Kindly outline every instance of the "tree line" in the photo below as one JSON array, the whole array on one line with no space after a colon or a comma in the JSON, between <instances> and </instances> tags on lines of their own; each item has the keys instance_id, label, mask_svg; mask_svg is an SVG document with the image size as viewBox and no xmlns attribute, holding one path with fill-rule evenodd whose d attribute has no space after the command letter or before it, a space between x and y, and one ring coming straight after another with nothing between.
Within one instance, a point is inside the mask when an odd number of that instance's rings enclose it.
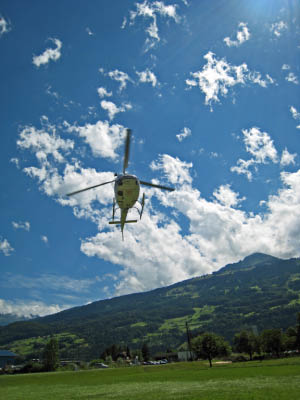
<instances>
[{"instance_id":1,"label":"tree line","mask_svg":"<svg viewBox=\"0 0 300 400\"><path fill-rule=\"evenodd\" d=\"M229 356L232 350L238 353L245 353L249 355L249 360L253 360L253 354L257 354L258 359L262 360L262 354L265 353L274 355L278 357L285 351L292 352L296 351L300 354L300 313L297 314L297 323L296 327L290 327L284 332L280 329L266 329L259 335L249 331L244 330L238 333L234 336L232 349L222 336L211 333L203 333L191 339L191 350L195 353L198 358L207 359L209 362L211 368L212 366L212 359L216 357Z\"/></svg>"}]
</instances>

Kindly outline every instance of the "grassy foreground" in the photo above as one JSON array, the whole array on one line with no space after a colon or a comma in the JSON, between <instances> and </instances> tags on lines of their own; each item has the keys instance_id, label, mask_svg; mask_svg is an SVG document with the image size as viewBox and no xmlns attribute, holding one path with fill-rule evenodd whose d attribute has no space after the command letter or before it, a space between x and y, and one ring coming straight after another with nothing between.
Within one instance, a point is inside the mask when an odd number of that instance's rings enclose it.
<instances>
[{"instance_id":1,"label":"grassy foreground","mask_svg":"<svg viewBox=\"0 0 300 400\"><path fill-rule=\"evenodd\" d=\"M281 399L294 400L299 399L300 387L300 357L295 358L258 362L239 363L223 365L215 365L211 370L206 363L197 362L189 363L180 363L157 366L147 366L71 372L63 372L0 376L0 398L8 400L54 400L84 399L88 400L105 399L131 400L140 399L146 400L151 399L184 399L242 400L254 399L272 400Z\"/></svg>"}]
</instances>

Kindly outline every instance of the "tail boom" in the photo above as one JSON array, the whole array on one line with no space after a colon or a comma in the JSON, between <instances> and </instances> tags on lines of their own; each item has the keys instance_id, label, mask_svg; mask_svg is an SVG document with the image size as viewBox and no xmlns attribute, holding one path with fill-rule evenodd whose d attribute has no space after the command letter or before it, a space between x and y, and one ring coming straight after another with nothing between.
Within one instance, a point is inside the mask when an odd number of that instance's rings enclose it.
<instances>
[{"instance_id":1,"label":"tail boom","mask_svg":"<svg viewBox=\"0 0 300 400\"><path fill-rule=\"evenodd\" d=\"M130 223L137 223L137 220L128 220L123 222L125 223L123 224ZM121 221L109 221L109 224L115 224L120 225L121 223Z\"/></svg>"}]
</instances>

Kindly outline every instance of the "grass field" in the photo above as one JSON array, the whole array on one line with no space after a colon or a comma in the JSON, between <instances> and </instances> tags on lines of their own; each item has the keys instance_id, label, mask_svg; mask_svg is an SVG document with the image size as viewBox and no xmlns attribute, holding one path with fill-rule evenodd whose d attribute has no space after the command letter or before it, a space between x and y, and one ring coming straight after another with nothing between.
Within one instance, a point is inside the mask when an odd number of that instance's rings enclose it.
<instances>
[{"instance_id":1,"label":"grass field","mask_svg":"<svg viewBox=\"0 0 300 400\"><path fill-rule=\"evenodd\" d=\"M256 362L238 363L223 365L215 365L211 370L205 362L179 363L166 365L123 368L69 372L44 373L17 375L6 375L0 376L0 398L7 400L52 400L87 399L91 400L102 399L134 400L139 399L147 400L166 399L184 399L198 400L202 399L225 400L261 400L285 400L295 400L300 398L300 357L294 358Z\"/></svg>"}]
</instances>

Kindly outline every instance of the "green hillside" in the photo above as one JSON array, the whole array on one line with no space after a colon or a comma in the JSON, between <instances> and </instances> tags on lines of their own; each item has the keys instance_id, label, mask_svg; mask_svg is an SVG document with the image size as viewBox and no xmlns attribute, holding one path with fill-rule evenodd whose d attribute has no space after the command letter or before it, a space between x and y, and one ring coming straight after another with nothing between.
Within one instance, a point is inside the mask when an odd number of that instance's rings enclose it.
<instances>
[{"instance_id":1,"label":"green hillside","mask_svg":"<svg viewBox=\"0 0 300 400\"><path fill-rule=\"evenodd\" d=\"M82 355L88 358L98 356L107 347L114 343L128 345L132 348L140 348L145 340L153 350L164 350L168 348L178 348L185 340L185 322L187 321L192 332L211 331L220 334L230 341L236 333L245 328L261 331L268 328L286 328L295 324L296 313L300 311L300 259L283 260L262 254L255 254L236 264L231 264L212 274L188 280L166 287L143 293L133 294L95 302L85 306L73 308L59 313L29 321L17 322L0 328L0 346L15 349L20 340L42 337L53 334L75 335L77 341L82 339L80 350ZM76 345L72 344L73 354ZM68 354L66 345L64 354Z\"/></svg>"}]
</instances>

